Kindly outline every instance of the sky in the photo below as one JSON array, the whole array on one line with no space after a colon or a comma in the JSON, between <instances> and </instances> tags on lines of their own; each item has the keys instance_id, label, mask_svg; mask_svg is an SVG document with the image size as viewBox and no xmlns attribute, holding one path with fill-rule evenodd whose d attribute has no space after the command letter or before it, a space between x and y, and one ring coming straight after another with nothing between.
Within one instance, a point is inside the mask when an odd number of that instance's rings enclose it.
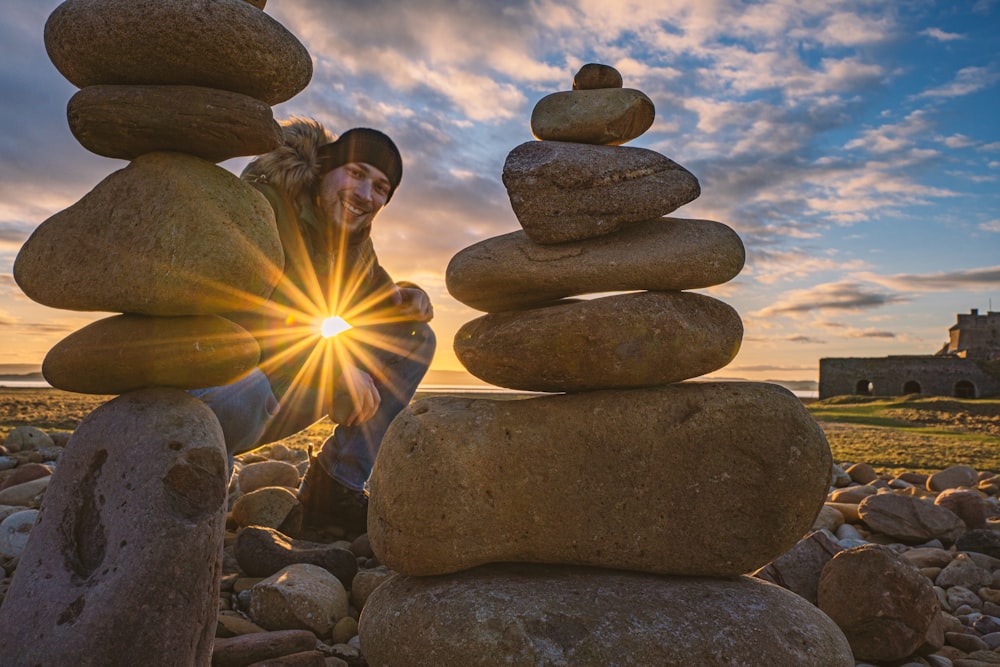
<instances>
[{"instance_id":1,"label":"sky","mask_svg":"<svg viewBox=\"0 0 1000 667\"><path fill-rule=\"evenodd\" d=\"M571 89L573 75L587 62L617 67L627 87L641 90L656 104L651 129L627 145L653 149L697 175L703 194L671 215L721 221L736 230L747 248L747 265L727 284L698 291L723 300L740 312L745 328L742 349L715 377L816 381L820 357L932 354L943 347L957 314L1000 307L1000 0L891 1L879 0L518 0L507 2L459 0L369 0L270 0L264 10L301 40L314 59L314 77L304 91L273 109L277 118L312 116L337 134L357 125L381 128L396 140L405 161L402 185L375 222L374 238L380 259L395 279L416 281L432 295L439 346L432 369L460 370L450 344L459 325L480 315L447 295L444 271L453 254L478 241L519 229L500 177L505 158L514 147L532 139L529 122L534 103L547 94ZM55 310L33 303L17 288L10 271L19 248L39 223L72 204L125 162L98 157L84 150L69 132L64 108L76 89L55 70L44 50L43 27L57 0L0 0L0 279L0 369L39 367L47 350L71 332L106 314ZM248 159L237 158L221 165L238 174Z\"/></svg>"}]
</instances>

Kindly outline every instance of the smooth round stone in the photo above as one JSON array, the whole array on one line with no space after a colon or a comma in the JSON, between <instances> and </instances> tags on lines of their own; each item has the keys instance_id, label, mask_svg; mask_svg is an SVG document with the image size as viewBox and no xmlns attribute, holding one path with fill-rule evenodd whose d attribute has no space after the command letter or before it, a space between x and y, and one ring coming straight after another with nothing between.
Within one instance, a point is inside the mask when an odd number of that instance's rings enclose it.
<instances>
[{"instance_id":1,"label":"smooth round stone","mask_svg":"<svg viewBox=\"0 0 1000 667\"><path fill-rule=\"evenodd\" d=\"M623 84L622 76L618 70L608 65L595 63L587 63L574 75L572 90L581 90L615 88L621 88Z\"/></svg>"},{"instance_id":2,"label":"smooth round stone","mask_svg":"<svg viewBox=\"0 0 1000 667\"><path fill-rule=\"evenodd\" d=\"M78 141L89 151L110 158L132 159L147 152L174 151L195 155L211 162L220 162L234 157L267 153L282 144L283 136L280 126L274 121L271 107L262 101L242 94L211 88L188 86L96 85L79 90L68 102L67 113L70 129Z\"/></svg>"},{"instance_id":3,"label":"smooth round stone","mask_svg":"<svg viewBox=\"0 0 1000 667\"><path fill-rule=\"evenodd\" d=\"M739 314L727 304L702 294L675 291L632 293L571 302L531 310L490 313L465 323L455 334L454 349L459 360L471 374L491 384L512 389L553 392L662 385L707 374L726 366L739 351L743 330Z\"/></svg>"},{"instance_id":4,"label":"smooth round stone","mask_svg":"<svg viewBox=\"0 0 1000 667\"><path fill-rule=\"evenodd\" d=\"M859 518L872 530L905 544L921 544L936 538L950 544L966 531L966 526L960 518L948 509L936 505L930 500L892 493L870 495L858 504Z\"/></svg>"},{"instance_id":5,"label":"smooth round stone","mask_svg":"<svg viewBox=\"0 0 1000 667\"><path fill-rule=\"evenodd\" d=\"M119 394L145 387L157 386L191 389L232 383L254 368L259 360L260 350L253 336L231 321L215 315L162 317L123 314L99 320L69 335L49 350L42 364L43 375L52 386L68 391L93 394Z\"/></svg>"},{"instance_id":6,"label":"smooth round stone","mask_svg":"<svg viewBox=\"0 0 1000 667\"><path fill-rule=\"evenodd\" d=\"M29 535L36 521L39 511L35 509L27 509L12 514L0 521L0 559L7 560L15 560L19 559L28 540Z\"/></svg>"},{"instance_id":7,"label":"smooth round stone","mask_svg":"<svg viewBox=\"0 0 1000 667\"><path fill-rule=\"evenodd\" d=\"M277 460L264 460L244 465L237 474L239 484L239 488L242 493L249 493L260 488L271 486L281 486L293 488L298 488L300 481L300 475L298 469L290 463Z\"/></svg>"},{"instance_id":8,"label":"smooth round stone","mask_svg":"<svg viewBox=\"0 0 1000 667\"><path fill-rule=\"evenodd\" d=\"M780 386L765 383L697 382L640 390L599 391L512 400L473 399L438 396L417 401L399 414L386 433L370 480L369 539L377 558L394 571L414 575L443 574L490 562L515 561L592 565L668 574L728 576L754 571L794 545L810 528L824 500L831 458L825 435L798 398Z\"/></svg>"},{"instance_id":9,"label":"smooth round stone","mask_svg":"<svg viewBox=\"0 0 1000 667\"><path fill-rule=\"evenodd\" d=\"M586 144L618 146L640 136L652 125L655 115L654 103L642 92L634 89L616 88L603 89L563 91L549 94L538 101L532 111L530 125L533 134L538 140L577 142Z\"/></svg>"},{"instance_id":10,"label":"smooth round stone","mask_svg":"<svg viewBox=\"0 0 1000 667\"><path fill-rule=\"evenodd\" d=\"M605 146L566 142L530 141L515 148L508 155L503 168L502 179L515 215L528 236L537 243L557 243L600 236L618 230L624 224L661 217L696 199L700 193L700 186L696 177L678 164L654 151L637 147Z\"/></svg>"},{"instance_id":11,"label":"smooth round stone","mask_svg":"<svg viewBox=\"0 0 1000 667\"><path fill-rule=\"evenodd\" d=\"M446 272L447 288L451 295L466 305L488 312L512 310L537 306L566 297L592 293L639 290L675 290L696 289L726 283L737 275L745 263L745 249L739 237L729 226L714 221L673 218L660 218L631 224L598 239L543 245L532 242L522 230L484 240L461 250L451 259Z\"/></svg>"},{"instance_id":12,"label":"smooth round stone","mask_svg":"<svg viewBox=\"0 0 1000 667\"><path fill-rule=\"evenodd\" d=\"M275 20L243 0L67 0L53 11L45 24L44 39L49 57L60 73L79 88L100 84L194 85L238 92L274 105L289 99L306 87L312 77L312 62L309 53L296 37Z\"/></svg>"},{"instance_id":13,"label":"smooth round stone","mask_svg":"<svg viewBox=\"0 0 1000 667\"><path fill-rule=\"evenodd\" d=\"M803 599L779 587L743 576L733 580L699 578L663 577L590 568L496 564L442 577L394 577L371 594L361 617L359 631L364 658L372 665L459 665L473 667L498 664L500 655L508 664L589 667L652 665L660 666L791 665L798 667L854 667L848 641L832 621Z\"/></svg>"},{"instance_id":14,"label":"smooth round stone","mask_svg":"<svg viewBox=\"0 0 1000 667\"><path fill-rule=\"evenodd\" d=\"M250 309L269 295L280 277L284 258L271 206L260 192L228 171L206 160L181 153L159 152L142 155L126 167L109 175L81 200L43 222L22 246L13 268L14 278L26 295L34 301L58 309L164 315L194 315L220 313Z\"/></svg>"},{"instance_id":15,"label":"smooth round stone","mask_svg":"<svg viewBox=\"0 0 1000 667\"><path fill-rule=\"evenodd\" d=\"M250 590L250 603L249 614L252 620L268 630L303 629L312 631L318 636L327 635L338 620L348 615L348 595L343 585L335 576L320 566L303 563L290 565L253 586Z\"/></svg>"}]
</instances>

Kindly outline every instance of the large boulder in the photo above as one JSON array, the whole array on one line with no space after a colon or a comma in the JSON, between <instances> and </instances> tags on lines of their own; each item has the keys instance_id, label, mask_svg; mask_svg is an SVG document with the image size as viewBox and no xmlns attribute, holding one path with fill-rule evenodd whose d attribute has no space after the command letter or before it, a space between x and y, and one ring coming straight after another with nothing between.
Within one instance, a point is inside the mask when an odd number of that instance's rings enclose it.
<instances>
[{"instance_id":1,"label":"large boulder","mask_svg":"<svg viewBox=\"0 0 1000 667\"><path fill-rule=\"evenodd\" d=\"M260 192L228 171L203 159L180 153L147 153L107 177L77 203L45 220L32 234L18 253L13 270L14 279L28 297L52 308L171 316L221 313L252 308L268 297L281 275L284 259L272 208Z\"/></svg>"},{"instance_id":2,"label":"large boulder","mask_svg":"<svg viewBox=\"0 0 1000 667\"><path fill-rule=\"evenodd\" d=\"M396 572L414 575L443 574L489 562L516 561L594 565L667 574L730 576L753 571L794 545L809 528L823 503L832 458L823 431L795 396L780 386L762 383L679 383L661 388L594 392L511 400L432 397L415 402L397 416L385 436L370 481L369 538L377 558Z\"/></svg>"},{"instance_id":3,"label":"large boulder","mask_svg":"<svg viewBox=\"0 0 1000 667\"><path fill-rule=\"evenodd\" d=\"M504 311L538 306L561 298L591 293L642 290L683 290L703 288L728 282L738 274L745 263L745 249L739 237L729 226L714 221L671 218L659 218L632 224L598 239L543 245L532 242L522 230L484 240L460 250L450 261L446 274L448 292L462 303L486 312Z\"/></svg>"},{"instance_id":4,"label":"large boulder","mask_svg":"<svg viewBox=\"0 0 1000 667\"><path fill-rule=\"evenodd\" d=\"M514 213L529 238L537 243L556 243L599 236L615 231L625 224L663 216L699 197L700 187L695 176L672 160L651 150L636 147L600 146L570 142L532 141L520 145L509 152L501 174Z\"/></svg>"},{"instance_id":5,"label":"large boulder","mask_svg":"<svg viewBox=\"0 0 1000 667\"><path fill-rule=\"evenodd\" d=\"M191 85L233 91L257 98L270 105L285 101L305 88L312 76L312 59L298 39L274 19L244 0L67 0L53 11L45 24L44 39L49 57L60 73L79 88L100 84Z\"/></svg>"},{"instance_id":6,"label":"large boulder","mask_svg":"<svg viewBox=\"0 0 1000 667\"><path fill-rule=\"evenodd\" d=\"M219 162L233 157L266 153L281 145L283 136L280 126L274 121L271 107L260 100L237 93L204 87L186 86L97 85L86 87L75 94L68 103L67 112L70 129L79 142L90 151L109 158L133 159L145 153L160 151L174 151L192 154L212 162Z\"/></svg>"},{"instance_id":7,"label":"large boulder","mask_svg":"<svg viewBox=\"0 0 1000 667\"><path fill-rule=\"evenodd\" d=\"M200 401L179 390L157 388L129 393L100 406L79 424L63 454L0 611L0 652L6 665L121 664L124 655L147 664L206 665L210 660L217 613L226 507L226 452L221 428L213 413Z\"/></svg>"},{"instance_id":8,"label":"large boulder","mask_svg":"<svg viewBox=\"0 0 1000 667\"><path fill-rule=\"evenodd\" d=\"M259 360L260 350L255 338L232 321L216 315L161 317L122 314L99 320L69 335L50 349L43 361L43 376L54 387L73 392L96 394L120 394L144 387L159 386L187 389L224 385L235 381L254 368Z\"/></svg>"},{"instance_id":9,"label":"large boulder","mask_svg":"<svg viewBox=\"0 0 1000 667\"><path fill-rule=\"evenodd\" d=\"M459 360L472 375L497 386L530 391L583 391L596 389L655 386L701 376L724 367L737 355L744 330L738 313L728 305L707 295L675 291L630 293L559 304L530 310L489 313L466 323L455 333L454 350Z\"/></svg>"},{"instance_id":10,"label":"large boulder","mask_svg":"<svg viewBox=\"0 0 1000 667\"><path fill-rule=\"evenodd\" d=\"M429 665L460 665L470 667L504 664L591 667L646 665L669 667L749 665L794 665L798 667L854 667L848 641L830 619L805 600L777 586L743 576L733 580L655 576L598 569L555 566L489 565L447 576L431 577L395 576L371 593L361 617L359 633L364 656L369 664L405 667Z\"/></svg>"}]
</instances>

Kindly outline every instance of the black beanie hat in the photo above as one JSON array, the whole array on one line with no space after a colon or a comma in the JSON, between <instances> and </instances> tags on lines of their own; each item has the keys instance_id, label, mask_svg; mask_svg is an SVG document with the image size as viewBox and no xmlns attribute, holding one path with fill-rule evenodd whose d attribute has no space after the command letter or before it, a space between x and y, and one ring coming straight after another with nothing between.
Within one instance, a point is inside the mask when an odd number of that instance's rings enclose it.
<instances>
[{"instance_id":1,"label":"black beanie hat","mask_svg":"<svg viewBox=\"0 0 1000 667\"><path fill-rule=\"evenodd\" d=\"M386 202L390 199L401 179L402 171L402 161L398 149L389 137L380 131L368 128L354 128L342 134L336 141L321 146L318 151L322 174L352 162L361 162L369 164L381 170L387 177L391 186Z\"/></svg>"}]
</instances>

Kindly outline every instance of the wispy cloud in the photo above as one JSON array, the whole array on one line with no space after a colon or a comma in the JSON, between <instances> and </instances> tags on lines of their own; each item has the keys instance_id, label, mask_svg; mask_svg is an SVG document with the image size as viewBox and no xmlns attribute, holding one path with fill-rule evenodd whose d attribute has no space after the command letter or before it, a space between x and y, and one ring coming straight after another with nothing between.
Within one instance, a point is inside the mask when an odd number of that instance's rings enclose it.
<instances>
[{"instance_id":1,"label":"wispy cloud","mask_svg":"<svg viewBox=\"0 0 1000 667\"><path fill-rule=\"evenodd\" d=\"M1000 284L1000 265L995 266L955 271L940 272L925 274L905 274L883 275L872 273L865 273L857 274L859 278L885 287L903 292L924 291L944 291L960 289L996 289Z\"/></svg>"},{"instance_id":2,"label":"wispy cloud","mask_svg":"<svg viewBox=\"0 0 1000 667\"><path fill-rule=\"evenodd\" d=\"M820 312L839 311L850 311L854 312L868 310L892 304L906 302L908 298L896 293L875 290L858 282L843 281L818 285L807 289L791 291L785 294L773 304L754 313L755 317L767 317L775 315L798 316Z\"/></svg>"},{"instance_id":3,"label":"wispy cloud","mask_svg":"<svg viewBox=\"0 0 1000 667\"><path fill-rule=\"evenodd\" d=\"M1000 219L994 219L989 221L982 223L978 226L979 229L984 231L1000 233Z\"/></svg>"},{"instance_id":4,"label":"wispy cloud","mask_svg":"<svg viewBox=\"0 0 1000 667\"><path fill-rule=\"evenodd\" d=\"M1000 73L990 68L977 66L960 69L952 81L943 85L928 89L913 96L914 99L921 98L948 98L968 95L991 86L1000 79Z\"/></svg>"},{"instance_id":5,"label":"wispy cloud","mask_svg":"<svg viewBox=\"0 0 1000 667\"><path fill-rule=\"evenodd\" d=\"M946 42L966 39L966 36L958 33L951 33L935 27L923 29L919 34L927 36L937 41Z\"/></svg>"}]
</instances>

